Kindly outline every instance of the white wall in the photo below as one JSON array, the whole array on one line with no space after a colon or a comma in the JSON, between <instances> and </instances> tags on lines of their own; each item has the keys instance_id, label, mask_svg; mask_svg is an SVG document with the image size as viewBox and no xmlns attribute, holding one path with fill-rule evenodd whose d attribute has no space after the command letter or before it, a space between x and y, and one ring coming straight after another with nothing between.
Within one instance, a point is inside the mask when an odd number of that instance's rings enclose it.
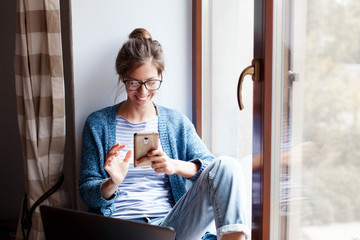
<instances>
[{"instance_id":1,"label":"white wall","mask_svg":"<svg viewBox=\"0 0 360 240\"><path fill-rule=\"evenodd\" d=\"M157 40L162 44L165 55L165 63L164 82L155 99L156 103L179 110L192 119L191 108L192 100L191 95L192 91L191 84L192 69L191 44L191 1L177 0L131 0L72 0L72 9L73 52L74 72L75 120L76 136L77 161L79 165L82 129L87 116L93 111L113 104L118 87L117 83L118 77L115 70L115 60L119 49L128 38L129 33L135 28L140 27L146 28L151 34L153 38Z\"/></svg>"}]
</instances>

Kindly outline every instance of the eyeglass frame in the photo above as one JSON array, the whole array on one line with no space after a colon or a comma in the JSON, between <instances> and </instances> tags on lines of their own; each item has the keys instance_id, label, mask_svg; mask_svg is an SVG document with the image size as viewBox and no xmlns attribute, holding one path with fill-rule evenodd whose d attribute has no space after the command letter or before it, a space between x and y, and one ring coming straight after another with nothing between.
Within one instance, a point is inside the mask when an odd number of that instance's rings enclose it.
<instances>
[{"instance_id":1,"label":"eyeglass frame","mask_svg":"<svg viewBox=\"0 0 360 240\"><path fill-rule=\"evenodd\" d=\"M130 91L136 91L141 88L142 85L144 85L147 90L150 91L156 91L160 88L163 81L163 77L161 73L161 79L152 79L144 81L138 80L125 80L121 81L124 83L126 89ZM128 89L126 85L126 82L130 82L131 81L135 81L139 83L140 84L138 88L134 90ZM158 88L157 89L153 89L151 90L147 88L146 83L152 81L158 81L160 83ZM124 76L121 77L124 79Z\"/></svg>"}]
</instances>

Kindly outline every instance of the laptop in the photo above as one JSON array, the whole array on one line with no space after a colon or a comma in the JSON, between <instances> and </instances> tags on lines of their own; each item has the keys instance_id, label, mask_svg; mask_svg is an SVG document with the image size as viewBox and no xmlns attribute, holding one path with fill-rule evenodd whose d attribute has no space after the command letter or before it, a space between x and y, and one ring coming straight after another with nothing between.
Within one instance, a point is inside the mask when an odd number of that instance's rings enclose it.
<instances>
[{"instance_id":1,"label":"laptop","mask_svg":"<svg viewBox=\"0 0 360 240\"><path fill-rule=\"evenodd\" d=\"M46 240L67 239L80 239L93 240L91 239L112 240L118 239L125 240L175 240L175 232L172 228L157 226L125 220L122 220L86 212L71 209L51 207L52 206L40 205L40 211L44 229Z\"/></svg>"}]
</instances>

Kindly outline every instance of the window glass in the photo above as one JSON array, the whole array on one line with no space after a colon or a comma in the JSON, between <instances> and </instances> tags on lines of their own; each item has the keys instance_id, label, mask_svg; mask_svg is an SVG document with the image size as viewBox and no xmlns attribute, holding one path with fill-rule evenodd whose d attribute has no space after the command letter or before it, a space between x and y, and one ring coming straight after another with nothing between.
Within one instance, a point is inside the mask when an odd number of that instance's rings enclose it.
<instances>
[{"instance_id":1,"label":"window glass","mask_svg":"<svg viewBox=\"0 0 360 240\"><path fill-rule=\"evenodd\" d=\"M278 153L273 161L279 170L274 179L278 188L277 202L279 210L272 220L279 222L277 239L292 239L315 240L331 239L360 240L360 157L360 80L360 0L321 0L313 1L291 0L275 0L275 15L276 22L274 26L275 56L275 81L280 81L275 90L281 97L274 107L281 109L279 116L274 117L280 126L277 149L273 150Z\"/></svg>"},{"instance_id":2,"label":"window glass","mask_svg":"<svg viewBox=\"0 0 360 240\"><path fill-rule=\"evenodd\" d=\"M246 77L243 86L243 98L245 109L240 112L237 101L237 86L239 77L242 70L251 64L251 60L253 55L253 1L249 0L242 1L234 0L209 0L203 2L203 30L203 88L203 139L213 154L218 157L223 155L230 156L238 160L242 166L242 172L245 177L248 200L249 220L251 215L251 180L252 136L252 81L251 77Z\"/></svg>"}]
</instances>

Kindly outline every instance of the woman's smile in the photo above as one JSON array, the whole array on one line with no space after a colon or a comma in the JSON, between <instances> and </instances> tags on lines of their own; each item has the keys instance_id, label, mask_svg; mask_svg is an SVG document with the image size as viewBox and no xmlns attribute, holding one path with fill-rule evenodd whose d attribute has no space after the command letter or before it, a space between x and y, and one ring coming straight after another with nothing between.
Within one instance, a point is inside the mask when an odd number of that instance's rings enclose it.
<instances>
[{"instance_id":1,"label":"woman's smile","mask_svg":"<svg viewBox=\"0 0 360 240\"><path fill-rule=\"evenodd\" d=\"M145 102L147 100L148 96L143 97L137 96L135 95L136 98L141 102Z\"/></svg>"}]
</instances>

